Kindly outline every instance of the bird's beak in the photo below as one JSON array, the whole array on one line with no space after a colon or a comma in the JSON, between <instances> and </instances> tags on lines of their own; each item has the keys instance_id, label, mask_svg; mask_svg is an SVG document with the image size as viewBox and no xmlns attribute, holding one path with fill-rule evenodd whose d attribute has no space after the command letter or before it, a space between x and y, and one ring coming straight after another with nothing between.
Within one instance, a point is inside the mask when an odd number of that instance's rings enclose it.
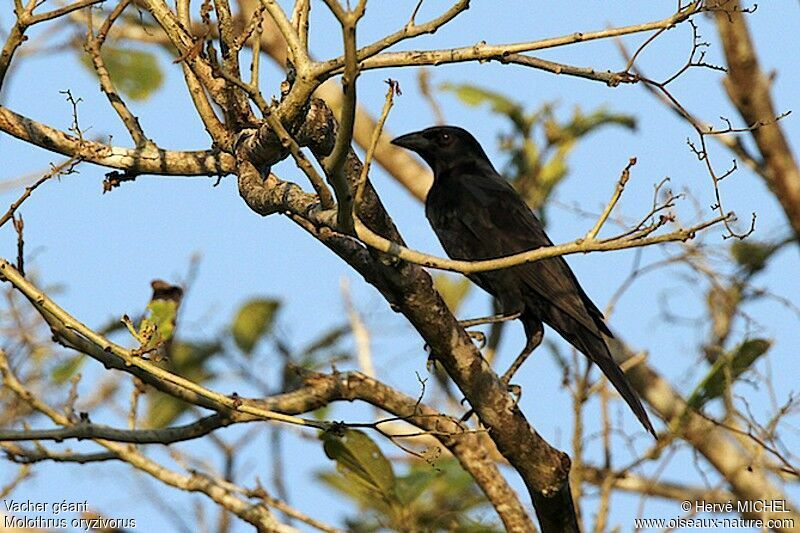
<instances>
[{"instance_id":1,"label":"bird's beak","mask_svg":"<svg viewBox=\"0 0 800 533\"><path fill-rule=\"evenodd\" d=\"M392 140L390 143L407 149L421 154L425 152L429 145L429 141L419 132L408 133Z\"/></svg>"}]
</instances>

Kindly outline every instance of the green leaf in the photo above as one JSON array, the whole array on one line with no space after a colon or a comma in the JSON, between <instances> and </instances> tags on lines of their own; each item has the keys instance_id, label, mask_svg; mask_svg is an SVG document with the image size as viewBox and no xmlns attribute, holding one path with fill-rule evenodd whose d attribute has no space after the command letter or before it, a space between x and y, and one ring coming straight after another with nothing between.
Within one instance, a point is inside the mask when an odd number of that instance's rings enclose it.
<instances>
[{"instance_id":1,"label":"green leaf","mask_svg":"<svg viewBox=\"0 0 800 533\"><path fill-rule=\"evenodd\" d=\"M736 240L731 246L730 251L732 256L737 263L750 273L755 273L764 269L770 256L778 249L773 245L751 240Z\"/></svg>"},{"instance_id":2,"label":"green leaf","mask_svg":"<svg viewBox=\"0 0 800 533\"><path fill-rule=\"evenodd\" d=\"M493 91L469 84L455 84L445 83L440 85L440 89L446 91L454 93L461 101L471 106L479 106L487 102L494 113L505 115L515 124L520 131L526 134L530 127L529 121L525 119L524 109L520 104L497 92Z\"/></svg>"},{"instance_id":3,"label":"green leaf","mask_svg":"<svg viewBox=\"0 0 800 533\"><path fill-rule=\"evenodd\" d=\"M461 304L471 289L471 282L466 278L462 276L457 277L445 274L438 274L433 277L434 286L441 296L452 313L456 313Z\"/></svg>"},{"instance_id":4,"label":"green leaf","mask_svg":"<svg viewBox=\"0 0 800 533\"><path fill-rule=\"evenodd\" d=\"M726 372L729 368L731 382L735 381L741 374L751 367L754 362L768 351L771 346L772 342L765 339L750 339L742 343L732 352L721 356L712 366L709 372L701 381L687 400L687 405L697 410L705 403L722 395L726 384Z\"/></svg>"},{"instance_id":5,"label":"green leaf","mask_svg":"<svg viewBox=\"0 0 800 533\"><path fill-rule=\"evenodd\" d=\"M361 507L366 508L382 510L386 510L386 505L374 498L371 498L369 493L364 491L359 487L350 482L347 478L333 471L321 471L316 473L316 477L330 488L335 490L348 497L358 503Z\"/></svg>"},{"instance_id":6,"label":"green leaf","mask_svg":"<svg viewBox=\"0 0 800 533\"><path fill-rule=\"evenodd\" d=\"M231 326L233 337L236 344L245 354L250 355L258 342L271 328L275 318L275 314L280 305L278 301L270 299L253 299L244 304L238 311Z\"/></svg>"},{"instance_id":7,"label":"green leaf","mask_svg":"<svg viewBox=\"0 0 800 533\"><path fill-rule=\"evenodd\" d=\"M206 343L198 342L174 342L171 347L168 357L167 365L171 371L178 373L189 378L201 377L205 374L202 370L209 359L222 351L222 345L218 342L210 342Z\"/></svg>"},{"instance_id":8,"label":"green leaf","mask_svg":"<svg viewBox=\"0 0 800 533\"><path fill-rule=\"evenodd\" d=\"M69 380L80 368L85 360L85 356L81 354L71 357L66 360L61 362L54 367L51 373L51 377L55 383L61 384Z\"/></svg>"},{"instance_id":9,"label":"green leaf","mask_svg":"<svg viewBox=\"0 0 800 533\"><path fill-rule=\"evenodd\" d=\"M207 369L207 363L212 357L222 351L222 346L218 343L203 343L173 342L167 355L167 359L157 364L175 373L196 383L204 383L215 375ZM145 423L148 427L155 428L165 427L174 422L191 405L172 396L153 389L148 389L147 397L148 401Z\"/></svg>"},{"instance_id":10,"label":"green leaf","mask_svg":"<svg viewBox=\"0 0 800 533\"><path fill-rule=\"evenodd\" d=\"M574 142L559 146L558 149L543 166L539 175L538 184L542 191L542 198L540 205L546 200L552 190L566 175L568 171L567 161L567 157L574 146Z\"/></svg>"},{"instance_id":11,"label":"green leaf","mask_svg":"<svg viewBox=\"0 0 800 533\"><path fill-rule=\"evenodd\" d=\"M140 321L139 332L140 340L144 341L141 348L146 349L154 348L168 341L173 337L177 316L178 302L171 300L156 299L150 301L147 307L148 315Z\"/></svg>"},{"instance_id":12,"label":"green leaf","mask_svg":"<svg viewBox=\"0 0 800 533\"><path fill-rule=\"evenodd\" d=\"M102 57L111 78L117 90L133 100L146 100L151 94L163 85L163 74L158 63L157 57L153 53L137 50L118 48L105 45L102 50ZM91 58L85 54L81 58L81 62L93 73L95 73Z\"/></svg>"},{"instance_id":13,"label":"green leaf","mask_svg":"<svg viewBox=\"0 0 800 533\"><path fill-rule=\"evenodd\" d=\"M155 325L162 340L168 340L172 338L174 332L178 303L172 300L151 300L147 307L149 313L149 320Z\"/></svg>"},{"instance_id":14,"label":"green leaf","mask_svg":"<svg viewBox=\"0 0 800 533\"><path fill-rule=\"evenodd\" d=\"M311 414L316 420L323 421L328 419L333 409L332 404L327 404L311 412Z\"/></svg>"},{"instance_id":15,"label":"green leaf","mask_svg":"<svg viewBox=\"0 0 800 533\"><path fill-rule=\"evenodd\" d=\"M185 402L165 393L154 390L149 390L146 416L145 421L146 426L150 428L164 428L171 424L191 406Z\"/></svg>"},{"instance_id":16,"label":"green leaf","mask_svg":"<svg viewBox=\"0 0 800 533\"><path fill-rule=\"evenodd\" d=\"M608 125L617 125L632 130L636 130L636 121L633 116L619 113L614 113L602 108L596 110L586 116L579 108L576 108L570 121L562 125L557 124L553 119L548 120L545 125L546 134L548 142L552 144L574 141L592 132L597 128Z\"/></svg>"},{"instance_id":17,"label":"green leaf","mask_svg":"<svg viewBox=\"0 0 800 533\"><path fill-rule=\"evenodd\" d=\"M347 429L340 436L331 431L323 433L322 437L324 450L327 456L336 462L337 470L356 487L377 496L383 501L391 504L397 502L394 471L391 464L374 441L361 431Z\"/></svg>"},{"instance_id":18,"label":"green leaf","mask_svg":"<svg viewBox=\"0 0 800 533\"><path fill-rule=\"evenodd\" d=\"M474 519L489 507L485 495L479 490L472 477L453 459L436 460L435 466L426 461L412 462L406 475L397 477L394 484L397 497L394 503L388 504L377 498L375 492L367 490L343 476L330 473L318 473L318 478L328 486L357 502L361 510L357 516L347 518L348 531L449 531L483 533L499 533L503 529L492 523L482 524Z\"/></svg>"},{"instance_id":19,"label":"green leaf","mask_svg":"<svg viewBox=\"0 0 800 533\"><path fill-rule=\"evenodd\" d=\"M414 469L407 475L398 478L396 484L398 499L402 505L408 506L420 497L436 478L441 474L429 466L425 469Z\"/></svg>"}]
</instances>

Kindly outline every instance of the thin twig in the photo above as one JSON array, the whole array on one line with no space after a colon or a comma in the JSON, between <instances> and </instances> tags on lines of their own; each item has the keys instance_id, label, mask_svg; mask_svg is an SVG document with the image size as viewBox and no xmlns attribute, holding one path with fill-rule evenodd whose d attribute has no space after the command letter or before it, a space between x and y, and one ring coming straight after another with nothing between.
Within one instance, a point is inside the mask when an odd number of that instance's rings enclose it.
<instances>
[{"instance_id":1,"label":"thin twig","mask_svg":"<svg viewBox=\"0 0 800 533\"><path fill-rule=\"evenodd\" d=\"M521 43L494 45L484 43L458 48L435 50L416 50L392 53L371 54L372 50L362 50L358 55L361 70L408 66L437 65L456 62L473 61L501 60L513 54L564 46L569 44L609 38L672 27L705 10L701 2L696 0L671 16L657 21L590 32L579 32L557 37ZM323 71L334 74L340 71L346 62L346 58L340 57L321 64L319 68Z\"/></svg>"},{"instance_id":2,"label":"thin twig","mask_svg":"<svg viewBox=\"0 0 800 533\"><path fill-rule=\"evenodd\" d=\"M475 261L450 260L422 253L390 241L375 233L357 220L356 229L359 240L378 250L403 260L426 267L463 273L474 273L500 269L553 257L578 253L627 249L669 242L684 241L692 238L700 231L730 219L732 214L722 215L687 228L656 236L648 236L653 231L646 229L639 233L624 237L616 237L604 240L582 240L551 246L544 247L496 259Z\"/></svg>"},{"instance_id":3,"label":"thin twig","mask_svg":"<svg viewBox=\"0 0 800 533\"><path fill-rule=\"evenodd\" d=\"M609 201L592 229L586 234L585 239L595 239L619 200L629 179L631 167L635 165L637 161L635 157L629 159L628 163L622 172L610 201Z\"/></svg>"},{"instance_id":4,"label":"thin twig","mask_svg":"<svg viewBox=\"0 0 800 533\"><path fill-rule=\"evenodd\" d=\"M367 150L359 179L356 185L356 191L353 209L353 216L357 216L358 208L362 201L365 187L376 148L382 134L385 122L392 107L395 94L399 94L400 89L398 84L395 80L387 79L386 82L389 86L379 120L373 132L372 138Z\"/></svg>"},{"instance_id":5,"label":"thin twig","mask_svg":"<svg viewBox=\"0 0 800 533\"><path fill-rule=\"evenodd\" d=\"M339 230L347 234L354 234L353 205L353 195L344 172L344 166L352 143L356 106L356 82L360 69L357 57L357 44L356 35L358 22L363 15L365 3L361 2L353 11L345 11L337 0L324 0L341 25L345 58L342 82L344 96L340 114L339 127L332 152L323 162L326 173L333 187L337 202L337 225Z\"/></svg>"},{"instance_id":6,"label":"thin twig","mask_svg":"<svg viewBox=\"0 0 800 533\"><path fill-rule=\"evenodd\" d=\"M143 444L168 444L196 439L233 423L231 419L219 414L214 414L187 425L158 429L122 429L85 422L54 429L26 429L20 430L0 429L0 441L37 441L50 440L58 442L71 439L81 440L88 439L101 439L116 442Z\"/></svg>"},{"instance_id":7,"label":"thin twig","mask_svg":"<svg viewBox=\"0 0 800 533\"><path fill-rule=\"evenodd\" d=\"M93 17L90 9L87 19L87 34L85 48L91 59L102 89L112 107L120 118L131 136L137 148L144 148L150 143L141 126L138 119L128 108L124 101L118 93L103 59L101 48L108 30L113 24L117 17L121 15L124 8L121 3L109 16L103 25L104 31L102 39L94 36Z\"/></svg>"},{"instance_id":8,"label":"thin twig","mask_svg":"<svg viewBox=\"0 0 800 533\"><path fill-rule=\"evenodd\" d=\"M0 280L8 281L27 298L48 322L55 335L70 345L107 364L130 371L135 369L141 371L137 375L142 378L151 378L148 382L154 385L168 386L180 390L195 398L200 405L216 405L220 411L224 409L269 420L281 421L294 424L322 429L327 428L329 424L274 412L256 407L236 397L227 396L210 390L187 379L172 373L143 358L133 356L130 351L114 343L81 323L60 307L19 273L7 260L0 258Z\"/></svg>"},{"instance_id":9,"label":"thin twig","mask_svg":"<svg viewBox=\"0 0 800 533\"><path fill-rule=\"evenodd\" d=\"M274 0L261 0L262 4L270 15L287 44L291 55L291 59L293 63L298 70L303 70L308 68L310 64L310 59L299 37L297 32L278 3Z\"/></svg>"},{"instance_id":10,"label":"thin twig","mask_svg":"<svg viewBox=\"0 0 800 533\"><path fill-rule=\"evenodd\" d=\"M57 166L53 166L50 171L39 178L36 182L31 185L26 187L24 192L16 201L12 203L7 211L0 218L0 227L6 224L13 216L16 211L27 199L33 192L37 188L45 182L54 177L69 174L73 172L75 167L80 161L75 157L71 157Z\"/></svg>"}]
</instances>

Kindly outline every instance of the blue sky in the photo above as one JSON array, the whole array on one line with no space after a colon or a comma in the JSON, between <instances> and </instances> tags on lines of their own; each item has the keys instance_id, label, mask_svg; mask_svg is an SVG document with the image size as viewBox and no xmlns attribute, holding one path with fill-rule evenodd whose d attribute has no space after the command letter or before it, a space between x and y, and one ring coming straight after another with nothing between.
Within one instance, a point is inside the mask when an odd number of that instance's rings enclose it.
<instances>
[{"instance_id":1,"label":"blue sky","mask_svg":"<svg viewBox=\"0 0 800 533\"><path fill-rule=\"evenodd\" d=\"M79 173L46 183L23 205L29 269L43 286L62 286L56 301L86 323L97 326L142 309L149 297L151 278L181 280L194 253L202 256L197 278L184 307L184 335L209 338L226 325L241 302L256 295L280 298L284 303L278 328L296 347L343 321L340 279L349 278L354 299L373 334L375 363L380 378L415 396L417 389L415 371L426 376L425 355L419 336L381 300L380 296L334 256L282 216L259 218L244 205L230 176L213 188L214 179L145 177L102 195L103 169L83 164ZM639 158L619 209L632 219L646 211L654 183L669 175L674 191L689 190L709 218L713 194L709 176L685 143L694 132L637 86L607 87L600 83L491 63L450 65L430 70L433 82L473 83L508 93L531 109L545 102L557 102L564 117L576 106L589 111L599 106L636 116L639 130L605 129L583 141L570 159L572 174L558 190L557 200L595 211L605 202L629 156ZM645 2L626 0L611 3L574 0L563 2L474 2L470 10L445 29L404 46L413 49L524 41L663 18L675 7L675 1ZM609 323L631 346L649 351L651 364L684 392L702 376L699 349L709 327L666 323L661 302L683 316L701 316L704 294L674 270L660 270L638 282L620 301ZM99 91L98 84L69 50L19 60L2 95L3 106L65 130L71 121L70 106L58 92L69 88L81 101L78 119L89 135L110 136L124 146L128 137ZM110 516L135 516L144 531L156 530L165 518L141 500L137 492L155 490L132 480L128 465L42 465L16 496L42 500L85 499ZM796 153L800 147L796 89L800 82L794 35L800 23L800 9L794 0L777 0L763 4L748 18L764 70L778 72L773 85L776 109L796 111L781 122ZM131 104L147 133L166 149L203 149L209 142L192 108L178 68L162 53L159 64L167 75L164 87L145 102ZM556 445L568 447L571 428L569 395L560 389L560 375L549 354L536 353L516 377L524 391L521 406L538 431ZM763 302L747 308L754 321L753 334L776 339L769 359L778 399L797 389L798 318L776 302ZM310 482L309 472L329 465L318 442L290 435L287 468L292 504L321 518L335 522L346 511L329 492ZM418 91L413 69L365 72L359 79L360 103L376 114L382 105L386 76L399 80L403 90L386 125L396 135L431 125L432 114ZM783 214L758 177L743 169L723 183L725 206L747 221L751 212L758 213L757 239L775 238L786 233ZM417 249L442 254L419 203L377 167L371 178L407 241ZM603 308L631 268L634 251L573 256L569 261L589 295ZM719 72L692 69L672 89L686 107L714 124L719 116L737 117L725 97ZM483 108L466 107L446 92L437 95L448 121L470 129L501 167L495 136L506 125ZM639 64L653 79L668 75L685 61L690 47L690 27L681 25L647 49ZM2 135L0 139L0 182L41 171L60 158ZM541 57L599 69L617 69L624 65L612 40L571 46L542 53ZM360 31L361 43L370 41L403 25L416 1L371 1ZM792 301L800 300L797 247L784 250L757 283ZM340 40L332 19L316 1L312 17L312 48L317 58L339 54ZM556 243L584 235L593 222L553 206L548 231ZM262 454L255 445L241 465L244 482L254 480L251 471L268 480L267 434L259 432ZM664 473L664 479L701 481L684 450ZM619 496L610 520L627 530L636 511L636 498ZM771 412L766 391L743 385L740 389L763 421ZM522 344L521 328L512 325L501 348L500 363L506 365ZM159 494L189 517L195 497L158 486ZM483 315L489 308L489 298L475 289L461 313L465 316ZM699 18L700 32L713 43L707 60L722 64L711 21ZM338 406L333 418L365 420L373 414L366 408ZM0 256L15 256L15 238L9 226L0 231ZM650 499L644 516L671 516L676 507ZM270 66L262 72L262 87L274 92L283 77ZM273 169L281 176L308 185L289 161ZM221 363L217 391L240 390ZM618 402L614 415L630 430L639 430L633 417ZM6 33L12 20L11 1L0 6L0 25ZM418 19L433 17L447 2L426 2ZM720 168L728 167L730 155L714 145L711 156ZM643 264L661 258L674 247L644 250ZM104 370L90 362L82 386L89 387ZM614 463L623 465L633 457L620 440ZM711 244L721 244L721 231L714 228L701 237ZM676 210L687 221L695 214L687 201ZM20 188L0 194L3 205L16 199ZM743 338L749 326L738 323L736 337ZM233 428L221 434L233 437L243 430ZM634 48L644 37L625 39ZM204 444L191 444L188 449L203 451ZM797 433L787 435L797 449Z\"/></svg>"}]
</instances>

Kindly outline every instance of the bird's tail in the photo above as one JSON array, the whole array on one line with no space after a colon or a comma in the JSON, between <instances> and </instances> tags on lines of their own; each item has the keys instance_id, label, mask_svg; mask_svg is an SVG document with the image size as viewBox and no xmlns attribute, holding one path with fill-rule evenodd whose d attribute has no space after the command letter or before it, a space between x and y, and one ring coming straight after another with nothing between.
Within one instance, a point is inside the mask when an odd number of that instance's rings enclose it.
<instances>
[{"instance_id":1,"label":"bird's tail","mask_svg":"<svg viewBox=\"0 0 800 533\"><path fill-rule=\"evenodd\" d=\"M647 431L657 438L655 430L637 394L632 388L627 378L612 357L605 341L595 334L587 332L582 335L564 335L569 342L593 361L602 371L607 378L622 397Z\"/></svg>"}]
</instances>

